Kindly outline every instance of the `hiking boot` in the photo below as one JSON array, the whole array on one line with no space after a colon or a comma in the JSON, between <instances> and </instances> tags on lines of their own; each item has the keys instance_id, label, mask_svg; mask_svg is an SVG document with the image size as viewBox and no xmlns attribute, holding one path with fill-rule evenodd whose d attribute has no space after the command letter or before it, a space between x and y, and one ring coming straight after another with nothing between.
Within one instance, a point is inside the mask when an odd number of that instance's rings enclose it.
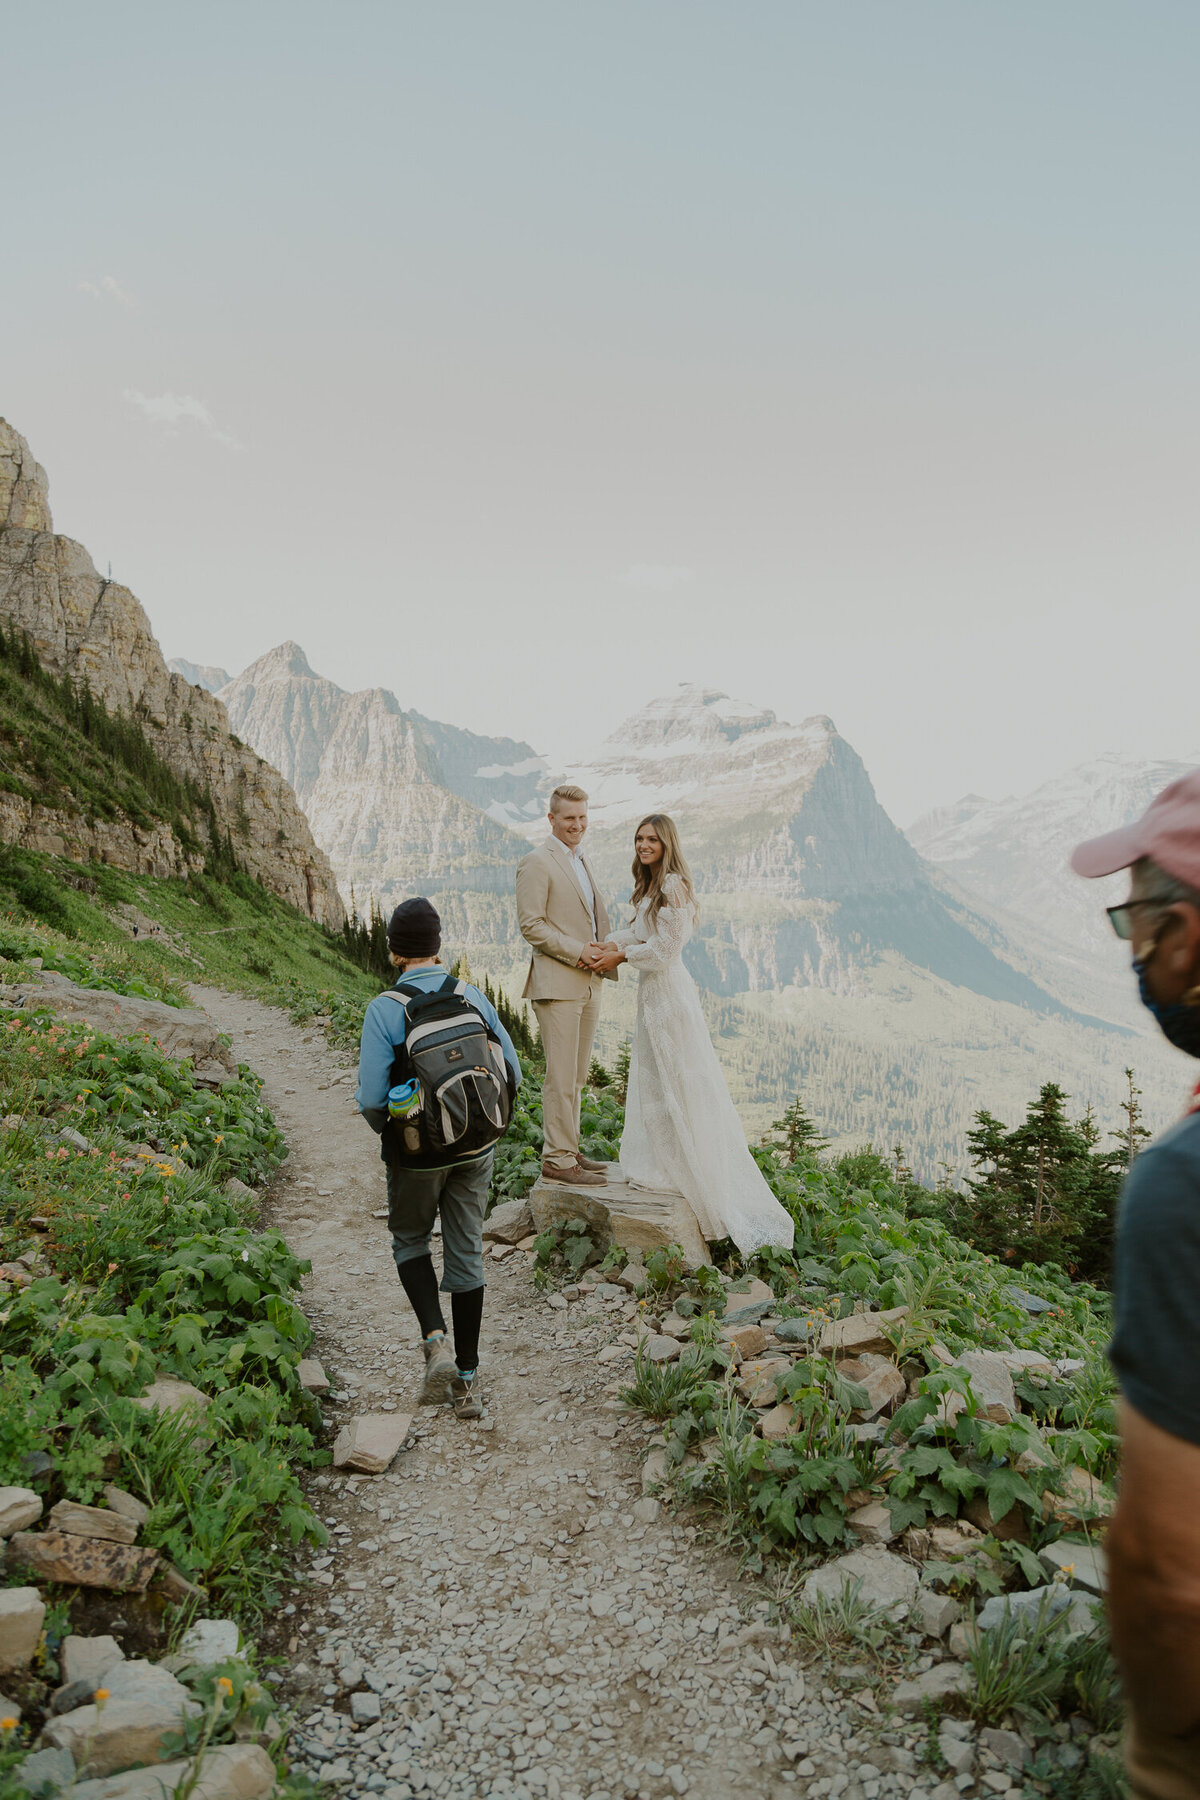
<instances>
[{"instance_id":1,"label":"hiking boot","mask_svg":"<svg viewBox=\"0 0 1200 1800\"><path fill-rule=\"evenodd\" d=\"M598 1161L585 1157L580 1153L577 1157L578 1166L584 1170L602 1174L606 1180L616 1165L610 1161Z\"/></svg>"},{"instance_id":2,"label":"hiking boot","mask_svg":"<svg viewBox=\"0 0 1200 1800\"><path fill-rule=\"evenodd\" d=\"M462 1420L473 1420L483 1417L483 1406L477 1390L478 1383L477 1378L469 1381L456 1375L452 1380L450 1386L450 1395L455 1417Z\"/></svg>"},{"instance_id":3,"label":"hiking boot","mask_svg":"<svg viewBox=\"0 0 1200 1800\"><path fill-rule=\"evenodd\" d=\"M438 1338L424 1340L422 1346L426 1365L424 1378L418 1398L418 1405L441 1404L451 1399L451 1383L457 1376L457 1365L453 1351L445 1336Z\"/></svg>"},{"instance_id":4,"label":"hiking boot","mask_svg":"<svg viewBox=\"0 0 1200 1800\"><path fill-rule=\"evenodd\" d=\"M557 1167L543 1163L542 1174L545 1179L575 1185L604 1185L605 1177L594 1170L583 1167L581 1163L569 1166Z\"/></svg>"}]
</instances>

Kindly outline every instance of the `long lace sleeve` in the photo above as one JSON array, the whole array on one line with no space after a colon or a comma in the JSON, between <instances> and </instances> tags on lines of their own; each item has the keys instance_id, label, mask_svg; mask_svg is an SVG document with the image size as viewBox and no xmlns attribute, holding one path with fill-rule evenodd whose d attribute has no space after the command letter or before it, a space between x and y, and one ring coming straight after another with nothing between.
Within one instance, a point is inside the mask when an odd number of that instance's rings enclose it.
<instances>
[{"instance_id":1,"label":"long lace sleeve","mask_svg":"<svg viewBox=\"0 0 1200 1800\"><path fill-rule=\"evenodd\" d=\"M678 877L669 875L664 883L664 892L668 902L659 912L650 938L645 943L635 942L624 948L628 965L643 971L661 970L679 957L692 932L694 915Z\"/></svg>"},{"instance_id":2,"label":"long lace sleeve","mask_svg":"<svg viewBox=\"0 0 1200 1800\"><path fill-rule=\"evenodd\" d=\"M637 941L635 932L630 928L622 928L609 932L606 942L613 945L619 949L625 949Z\"/></svg>"}]
</instances>

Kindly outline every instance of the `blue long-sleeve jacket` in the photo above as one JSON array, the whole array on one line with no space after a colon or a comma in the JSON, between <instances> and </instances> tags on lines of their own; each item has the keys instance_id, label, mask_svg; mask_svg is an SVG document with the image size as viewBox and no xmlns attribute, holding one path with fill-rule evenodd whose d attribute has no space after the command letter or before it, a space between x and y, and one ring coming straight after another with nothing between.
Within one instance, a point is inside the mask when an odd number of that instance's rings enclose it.
<instances>
[{"instance_id":1,"label":"blue long-sleeve jacket","mask_svg":"<svg viewBox=\"0 0 1200 1800\"><path fill-rule=\"evenodd\" d=\"M387 1120L387 1100L392 1066L398 1049L405 1041L407 1020L404 1008L381 994L367 1006L362 1029L356 1099L360 1111L375 1132L381 1132ZM476 987L469 983L464 985L464 997L476 1008L499 1039L506 1062L513 1074L515 1086L519 1086L523 1077L515 1048L494 1007ZM404 976L404 980L431 992L445 981L448 971L440 965L413 970Z\"/></svg>"}]
</instances>

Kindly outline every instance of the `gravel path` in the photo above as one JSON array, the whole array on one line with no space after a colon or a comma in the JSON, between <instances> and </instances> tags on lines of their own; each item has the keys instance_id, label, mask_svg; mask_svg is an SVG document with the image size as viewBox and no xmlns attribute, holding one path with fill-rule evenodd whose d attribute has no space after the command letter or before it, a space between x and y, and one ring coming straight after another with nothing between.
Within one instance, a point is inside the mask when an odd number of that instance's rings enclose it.
<instances>
[{"instance_id":1,"label":"gravel path","mask_svg":"<svg viewBox=\"0 0 1200 1800\"><path fill-rule=\"evenodd\" d=\"M626 1326L625 1303L545 1298L533 1288L525 1254L489 1264L480 1376L489 1416L466 1425L445 1409L415 1408L414 1440L383 1477L317 1476L311 1497L333 1534L328 1553L300 1557L305 1580L279 1620L279 1646L294 1658L283 1685L301 1720L292 1742L298 1765L350 1794L577 1800L846 1795L851 1800L898 1794L958 1800L958 1791L915 1760L922 1733L891 1730L804 1665L756 1584L641 1492L641 1454L652 1427L616 1414L617 1362L598 1358ZM362 1410L413 1411L420 1364L417 1330L398 1286L383 1218L384 1188L376 1141L355 1112L353 1068L314 1031L244 997L196 986L194 993L264 1080L266 1098L287 1134L292 1153L273 1184L266 1215L314 1265L302 1298L336 1394L326 1412L339 1422Z\"/></svg>"}]
</instances>

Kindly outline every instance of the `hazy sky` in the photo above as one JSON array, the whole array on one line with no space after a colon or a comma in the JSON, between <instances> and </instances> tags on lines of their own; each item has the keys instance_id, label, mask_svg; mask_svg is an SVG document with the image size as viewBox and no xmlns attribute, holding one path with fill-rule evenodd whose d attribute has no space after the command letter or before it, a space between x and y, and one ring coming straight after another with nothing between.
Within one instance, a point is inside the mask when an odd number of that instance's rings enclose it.
<instances>
[{"instance_id":1,"label":"hazy sky","mask_svg":"<svg viewBox=\"0 0 1200 1800\"><path fill-rule=\"evenodd\" d=\"M1198 748L1194 667L1200 563L1200 237L1198 219L1200 9L1175 3L707 0L439 0L59 2L3 8L6 167L0 289L0 407L49 468L56 523L142 598L166 653L237 669L287 636L343 686L385 685L427 714L528 739L560 761L587 751L629 711L684 679L714 684L794 718L827 711L863 757L897 820L970 789L999 796L1109 747L1187 756Z\"/></svg>"}]
</instances>

